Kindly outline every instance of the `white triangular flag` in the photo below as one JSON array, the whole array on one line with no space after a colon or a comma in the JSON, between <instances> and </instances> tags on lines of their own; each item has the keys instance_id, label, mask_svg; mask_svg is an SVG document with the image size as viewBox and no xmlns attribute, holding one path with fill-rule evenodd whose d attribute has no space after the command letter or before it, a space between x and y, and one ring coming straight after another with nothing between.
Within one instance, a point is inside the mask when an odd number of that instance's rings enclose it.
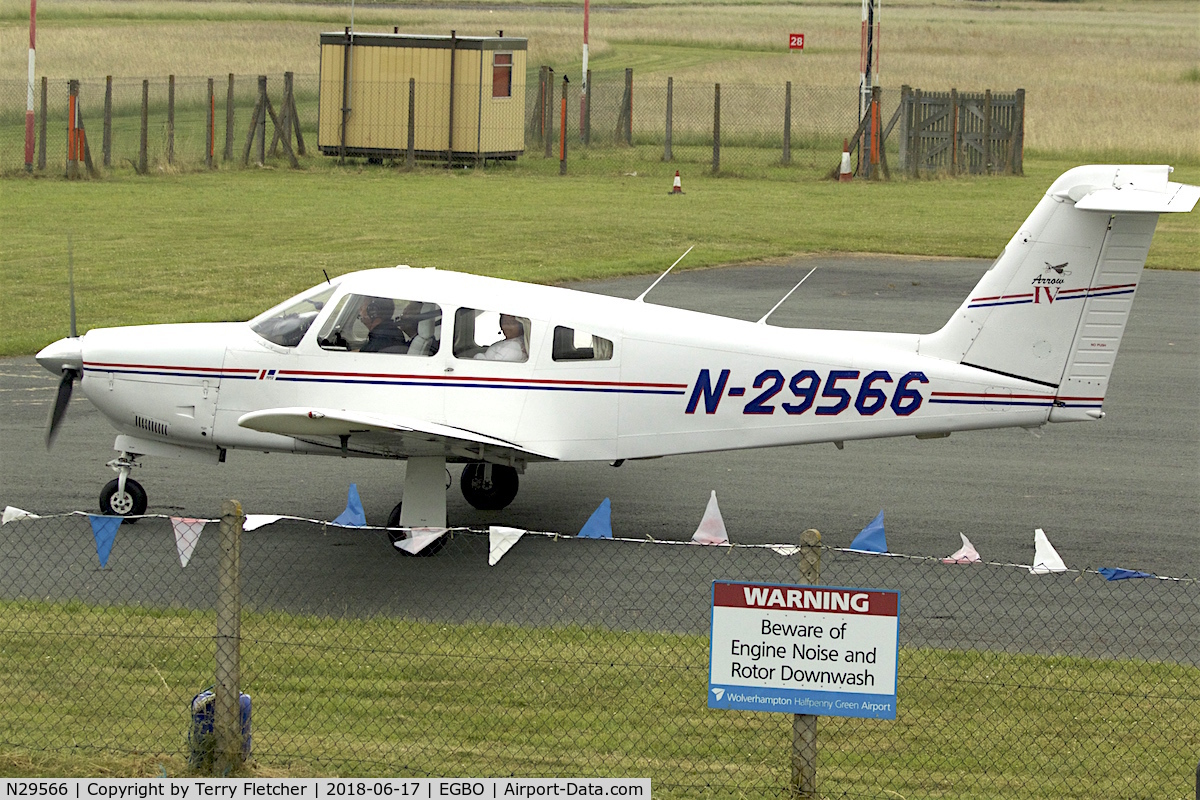
<instances>
[{"instance_id":1,"label":"white triangular flag","mask_svg":"<svg viewBox=\"0 0 1200 800\"><path fill-rule=\"evenodd\" d=\"M489 566L493 566L510 550L526 531L522 529L500 526L489 526Z\"/></svg>"},{"instance_id":2,"label":"white triangular flag","mask_svg":"<svg viewBox=\"0 0 1200 800\"><path fill-rule=\"evenodd\" d=\"M975 547L961 531L960 535L962 542L962 547L958 550L947 557L942 559L943 562L949 564L957 564L980 563L981 558Z\"/></svg>"},{"instance_id":3,"label":"white triangular flag","mask_svg":"<svg viewBox=\"0 0 1200 800\"><path fill-rule=\"evenodd\" d=\"M1046 574L1068 571L1062 559L1050 543L1043 530L1039 528L1035 530L1035 553L1033 565L1029 568L1030 574Z\"/></svg>"},{"instance_id":4,"label":"white triangular flag","mask_svg":"<svg viewBox=\"0 0 1200 800\"><path fill-rule=\"evenodd\" d=\"M728 535L718 505L715 490L711 494L703 517L691 540L694 544L717 545L728 544Z\"/></svg>"},{"instance_id":5,"label":"white triangular flag","mask_svg":"<svg viewBox=\"0 0 1200 800\"><path fill-rule=\"evenodd\" d=\"M797 545L781 544L776 544L772 545L768 545L768 548L780 555L787 557L792 556L800 552L801 547Z\"/></svg>"},{"instance_id":6,"label":"white triangular flag","mask_svg":"<svg viewBox=\"0 0 1200 800\"><path fill-rule=\"evenodd\" d=\"M182 567L186 567L189 562L195 547L200 537L207 520L188 518L170 517L176 540L178 556Z\"/></svg>"},{"instance_id":7,"label":"white triangular flag","mask_svg":"<svg viewBox=\"0 0 1200 800\"><path fill-rule=\"evenodd\" d=\"M247 514L244 519L242 528L244 532L252 531L275 522L282 518L282 515L259 514Z\"/></svg>"},{"instance_id":8,"label":"white triangular flag","mask_svg":"<svg viewBox=\"0 0 1200 800\"><path fill-rule=\"evenodd\" d=\"M2 521L0 521L0 524L5 524L11 521L22 519L38 519L40 516L12 506L6 506L3 511Z\"/></svg>"},{"instance_id":9,"label":"white triangular flag","mask_svg":"<svg viewBox=\"0 0 1200 800\"><path fill-rule=\"evenodd\" d=\"M448 528L434 527L409 528L409 535L404 539L393 542L395 547L411 554L415 555L447 532Z\"/></svg>"}]
</instances>

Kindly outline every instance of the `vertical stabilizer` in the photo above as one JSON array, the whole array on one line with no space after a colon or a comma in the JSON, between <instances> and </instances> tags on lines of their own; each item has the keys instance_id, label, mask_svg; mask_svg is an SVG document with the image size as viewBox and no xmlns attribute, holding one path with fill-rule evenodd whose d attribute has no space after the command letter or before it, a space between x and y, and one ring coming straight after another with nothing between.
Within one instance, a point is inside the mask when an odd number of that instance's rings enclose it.
<instances>
[{"instance_id":1,"label":"vertical stabilizer","mask_svg":"<svg viewBox=\"0 0 1200 800\"><path fill-rule=\"evenodd\" d=\"M1089 166L1073 169L1057 179L994 264L942 330L922 338L919 352L1006 376L1019 378L1054 389L1057 397L1050 420L1099 418L1101 405L1159 214L1191 211L1200 195L1200 188L1169 182L1167 166Z\"/></svg>"}]
</instances>

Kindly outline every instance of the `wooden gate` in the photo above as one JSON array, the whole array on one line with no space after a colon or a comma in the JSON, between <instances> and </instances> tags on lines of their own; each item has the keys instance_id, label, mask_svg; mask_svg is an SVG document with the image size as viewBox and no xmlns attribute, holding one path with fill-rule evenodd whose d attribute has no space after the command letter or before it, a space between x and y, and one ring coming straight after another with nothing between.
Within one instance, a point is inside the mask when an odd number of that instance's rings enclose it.
<instances>
[{"instance_id":1,"label":"wooden gate","mask_svg":"<svg viewBox=\"0 0 1200 800\"><path fill-rule=\"evenodd\" d=\"M901 168L914 177L922 172L944 170L951 173L994 174L1023 174L1024 91L1020 89L1011 94L994 94L989 90L983 93L961 94L954 89L947 93L928 93L903 85L898 112L900 127L899 145Z\"/></svg>"}]
</instances>

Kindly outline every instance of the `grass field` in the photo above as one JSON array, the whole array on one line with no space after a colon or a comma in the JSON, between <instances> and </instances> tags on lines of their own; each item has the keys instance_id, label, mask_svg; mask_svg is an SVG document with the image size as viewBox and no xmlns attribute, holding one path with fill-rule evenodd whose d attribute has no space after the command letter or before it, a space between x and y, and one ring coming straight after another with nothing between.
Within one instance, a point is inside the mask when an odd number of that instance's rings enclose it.
<instances>
[{"instance_id":1,"label":"grass field","mask_svg":"<svg viewBox=\"0 0 1200 800\"><path fill-rule=\"evenodd\" d=\"M715 714L704 707L708 642L705 636L613 632L599 629L427 624L379 618L351 620L315 619L278 614L247 614L243 622L243 688L253 697L255 746L261 762L251 774L371 776L390 764L394 775L492 775L498 770L524 775L652 776L656 798L731 795L702 787L746 787L743 797L772 797L786 782L791 719L786 714ZM905 796L991 796L1003 784L1027 798L1093 797L1100 786L1112 797L1175 797L1179 791L1179 764L1190 764L1200 732L1188 707L1198 670L1174 665L906 648L900 652L899 713L895 722L826 718L820 722L823 792L853 796ZM213 616L205 612L30 603L0 603L7 627L24 633L4 643L0 672L9 699L0 726L0 740L43 743L36 758L19 750L0 758L0 775L185 774L186 705L211 671ZM1070 766L1044 760L1041 748L1070 744ZM105 754L140 741L142 754L122 759ZM492 674L499 664L521 664L498 683ZM59 691L47 690L44 670L58 677ZM54 755L84 744L76 761ZM652 717L663 722L655 731L640 726Z\"/></svg>"},{"instance_id":2,"label":"grass field","mask_svg":"<svg viewBox=\"0 0 1200 800\"><path fill-rule=\"evenodd\" d=\"M1072 163L1046 161L1028 165L1025 179L968 178L888 183L791 182L690 178L684 197L670 197L668 179L509 175L505 170L398 173L388 169L286 171L248 170L144 179L133 177L67 184L56 180L9 180L0 184L6 208L0 275L9 300L0 311L0 355L30 353L66 333L67 236L72 235L79 330L123 324L244 319L332 274L401 263L541 282L659 272L695 244L683 266L691 268L784 257L799 252L863 251L923 256L996 257L1053 179ZM1160 223L1148 261L1151 267L1187 269L1200 266L1200 214L1167 216ZM1181 169L1176 179L1200 183L1200 169Z\"/></svg>"}]
</instances>

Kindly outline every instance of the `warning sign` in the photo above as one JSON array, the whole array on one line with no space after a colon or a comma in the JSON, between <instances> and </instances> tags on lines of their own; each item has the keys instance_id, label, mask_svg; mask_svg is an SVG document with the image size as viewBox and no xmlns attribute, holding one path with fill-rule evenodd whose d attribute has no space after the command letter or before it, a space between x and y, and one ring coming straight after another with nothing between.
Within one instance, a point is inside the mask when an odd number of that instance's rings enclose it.
<instances>
[{"instance_id":1,"label":"warning sign","mask_svg":"<svg viewBox=\"0 0 1200 800\"><path fill-rule=\"evenodd\" d=\"M713 582L709 689L708 704L710 708L774 711L803 714L896 719L899 592L835 587Z\"/></svg>"}]
</instances>

